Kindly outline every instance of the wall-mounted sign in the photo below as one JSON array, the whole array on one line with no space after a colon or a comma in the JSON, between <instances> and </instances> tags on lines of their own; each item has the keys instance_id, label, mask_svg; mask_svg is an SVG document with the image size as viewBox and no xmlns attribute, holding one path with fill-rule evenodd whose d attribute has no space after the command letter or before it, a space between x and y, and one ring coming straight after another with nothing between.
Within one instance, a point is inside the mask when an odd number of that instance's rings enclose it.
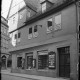
<instances>
[{"instance_id":1,"label":"wall-mounted sign","mask_svg":"<svg viewBox=\"0 0 80 80\"><path fill-rule=\"evenodd\" d=\"M52 51L50 52L49 53L49 68L54 69L56 68L56 53Z\"/></svg>"}]
</instances>

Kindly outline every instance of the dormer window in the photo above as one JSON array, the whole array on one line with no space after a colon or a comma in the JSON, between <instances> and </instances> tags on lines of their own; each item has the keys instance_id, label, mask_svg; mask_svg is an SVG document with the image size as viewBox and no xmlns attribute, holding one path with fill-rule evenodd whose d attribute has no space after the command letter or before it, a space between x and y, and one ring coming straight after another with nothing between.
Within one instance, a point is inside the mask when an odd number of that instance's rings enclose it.
<instances>
[{"instance_id":1,"label":"dormer window","mask_svg":"<svg viewBox=\"0 0 80 80\"><path fill-rule=\"evenodd\" d=\"M42 10L42 14L43 13L54 4L48 0L40 0Z\"/></svg>"},{"instance_id":2,"label":"dormer window","mask_svg":"<svg viewBox=\"0 0 80 80\"><path fill-rule=\"evenodd\" d=\"M45 12L46 10L46 3L43 3L42 6L42 12Z\"/></svg>"}]
</instances>

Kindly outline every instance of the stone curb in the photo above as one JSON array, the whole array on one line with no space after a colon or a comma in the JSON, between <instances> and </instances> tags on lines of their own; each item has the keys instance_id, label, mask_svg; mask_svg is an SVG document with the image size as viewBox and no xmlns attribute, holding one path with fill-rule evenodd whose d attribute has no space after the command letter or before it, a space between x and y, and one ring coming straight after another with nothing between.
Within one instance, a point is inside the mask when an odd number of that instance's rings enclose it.
<instances>
[{"instance_id":1,"label":"stone curb","mask_svg":"<svg viewBox=\"0 0 80 80\"><path fill-rule=\"evenodd\" d=\"M4 73L6 72L0 72L5 75L9 75L19 77L28 79L33 80L45 80L43 79L47 80L70 80L68 79L58 78L54 78L48 79L50 78L47 79L47 77L42 78L44 77L41 77L41 79L39 75L39 79L34 78L36 77L36 76L32 78L31 79L29 75L29 77L24 75L18 74L17 76L17 73L6 73L8 72ZM33 75L32 74L32 76L33 76Z\"/></svg>"}]
</instances>

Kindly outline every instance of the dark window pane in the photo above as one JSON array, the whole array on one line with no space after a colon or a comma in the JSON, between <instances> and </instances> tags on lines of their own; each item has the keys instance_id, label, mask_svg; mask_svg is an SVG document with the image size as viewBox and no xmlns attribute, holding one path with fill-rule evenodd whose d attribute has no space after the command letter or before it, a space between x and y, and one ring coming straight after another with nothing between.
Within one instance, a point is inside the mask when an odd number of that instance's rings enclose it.
<instances>
[{"instance_id":1,"label":"dark window pane","mask_svg":"<svg viewBox=\"0 0 80 80\"><path fill-rule=\"evenodd\" d=\"M37 32L37 26L38 25L34 26L34 32Z\"/></svg>"},{"instance_id":2,"label":"dark window pane","mask_svg":"<svg viewBox=\"0 0 80 80\"><path fill-rule=\"evenodd\" d=\"M20 38L21 34L22 33L18 33L18 38Z\"/></svg>"},{"instance_id":3,"label":"dark window pane","mask_svg":"<svg viewBox=\"0 0 80 80\"><path fill-rule=\"evenodd\" d=\"M52 25L52 19L53 18L49 19L47 23L48 27L51 27Z\"/></svg>"},{"instance_id":4,"label":"dark window pane","mask_svg":"<svg viewBox=\"0 0 80 80\"><path fill-rule=\"evenodd\" d=\"M15 34L15 39L17 39L17 34Z\"/></svg>"},{"instance_id":5,"label":"dark window pane","mask_svg":"<svg viewBox=\"0 0 80 80\"><path fill-rule=\"evenodd\" d=\"M38 69L47 69L48 67L48 55L39 55L38 58Z\"/></svg>"},{"instance_id":6,"label":"dark window pane","mask_svg":"<svg viewBox=\"0 0 80 80\"><path fill-rule=\"evenodd\" d=\"M33 27L29 28L29 34L32 34L32 28Z\"/></svg>"}]
</instances>

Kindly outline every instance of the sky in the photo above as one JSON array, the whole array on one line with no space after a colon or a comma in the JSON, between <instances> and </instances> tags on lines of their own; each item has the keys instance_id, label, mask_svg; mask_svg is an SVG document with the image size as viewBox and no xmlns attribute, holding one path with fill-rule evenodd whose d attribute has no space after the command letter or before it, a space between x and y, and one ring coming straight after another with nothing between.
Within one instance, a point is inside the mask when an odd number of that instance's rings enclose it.
<instances>
[{"instance_id":1,"label":"sky","mask_svg":"<svg viewBox=\"0 0 80 80\"><path fill-rule=\"evenodd\" d=\"M1 12L3 17L6 18L8 13L9 8L11 3L11 0L2 0L2 11ZM13 3L18 3L24 0L13 0L15 2Z\"/></svg>"},{"instance_id":2,"label":"sky","mask_svg":"<svg viewBox=\"0 0 80 80\"><path fill-rule=\"evenodd\" d=\"M2 8L1 6L2 10L1 12L3 17L6 18L8 11L10 6L11 0L2 0Z\"/></svg>"}]
</instances>

